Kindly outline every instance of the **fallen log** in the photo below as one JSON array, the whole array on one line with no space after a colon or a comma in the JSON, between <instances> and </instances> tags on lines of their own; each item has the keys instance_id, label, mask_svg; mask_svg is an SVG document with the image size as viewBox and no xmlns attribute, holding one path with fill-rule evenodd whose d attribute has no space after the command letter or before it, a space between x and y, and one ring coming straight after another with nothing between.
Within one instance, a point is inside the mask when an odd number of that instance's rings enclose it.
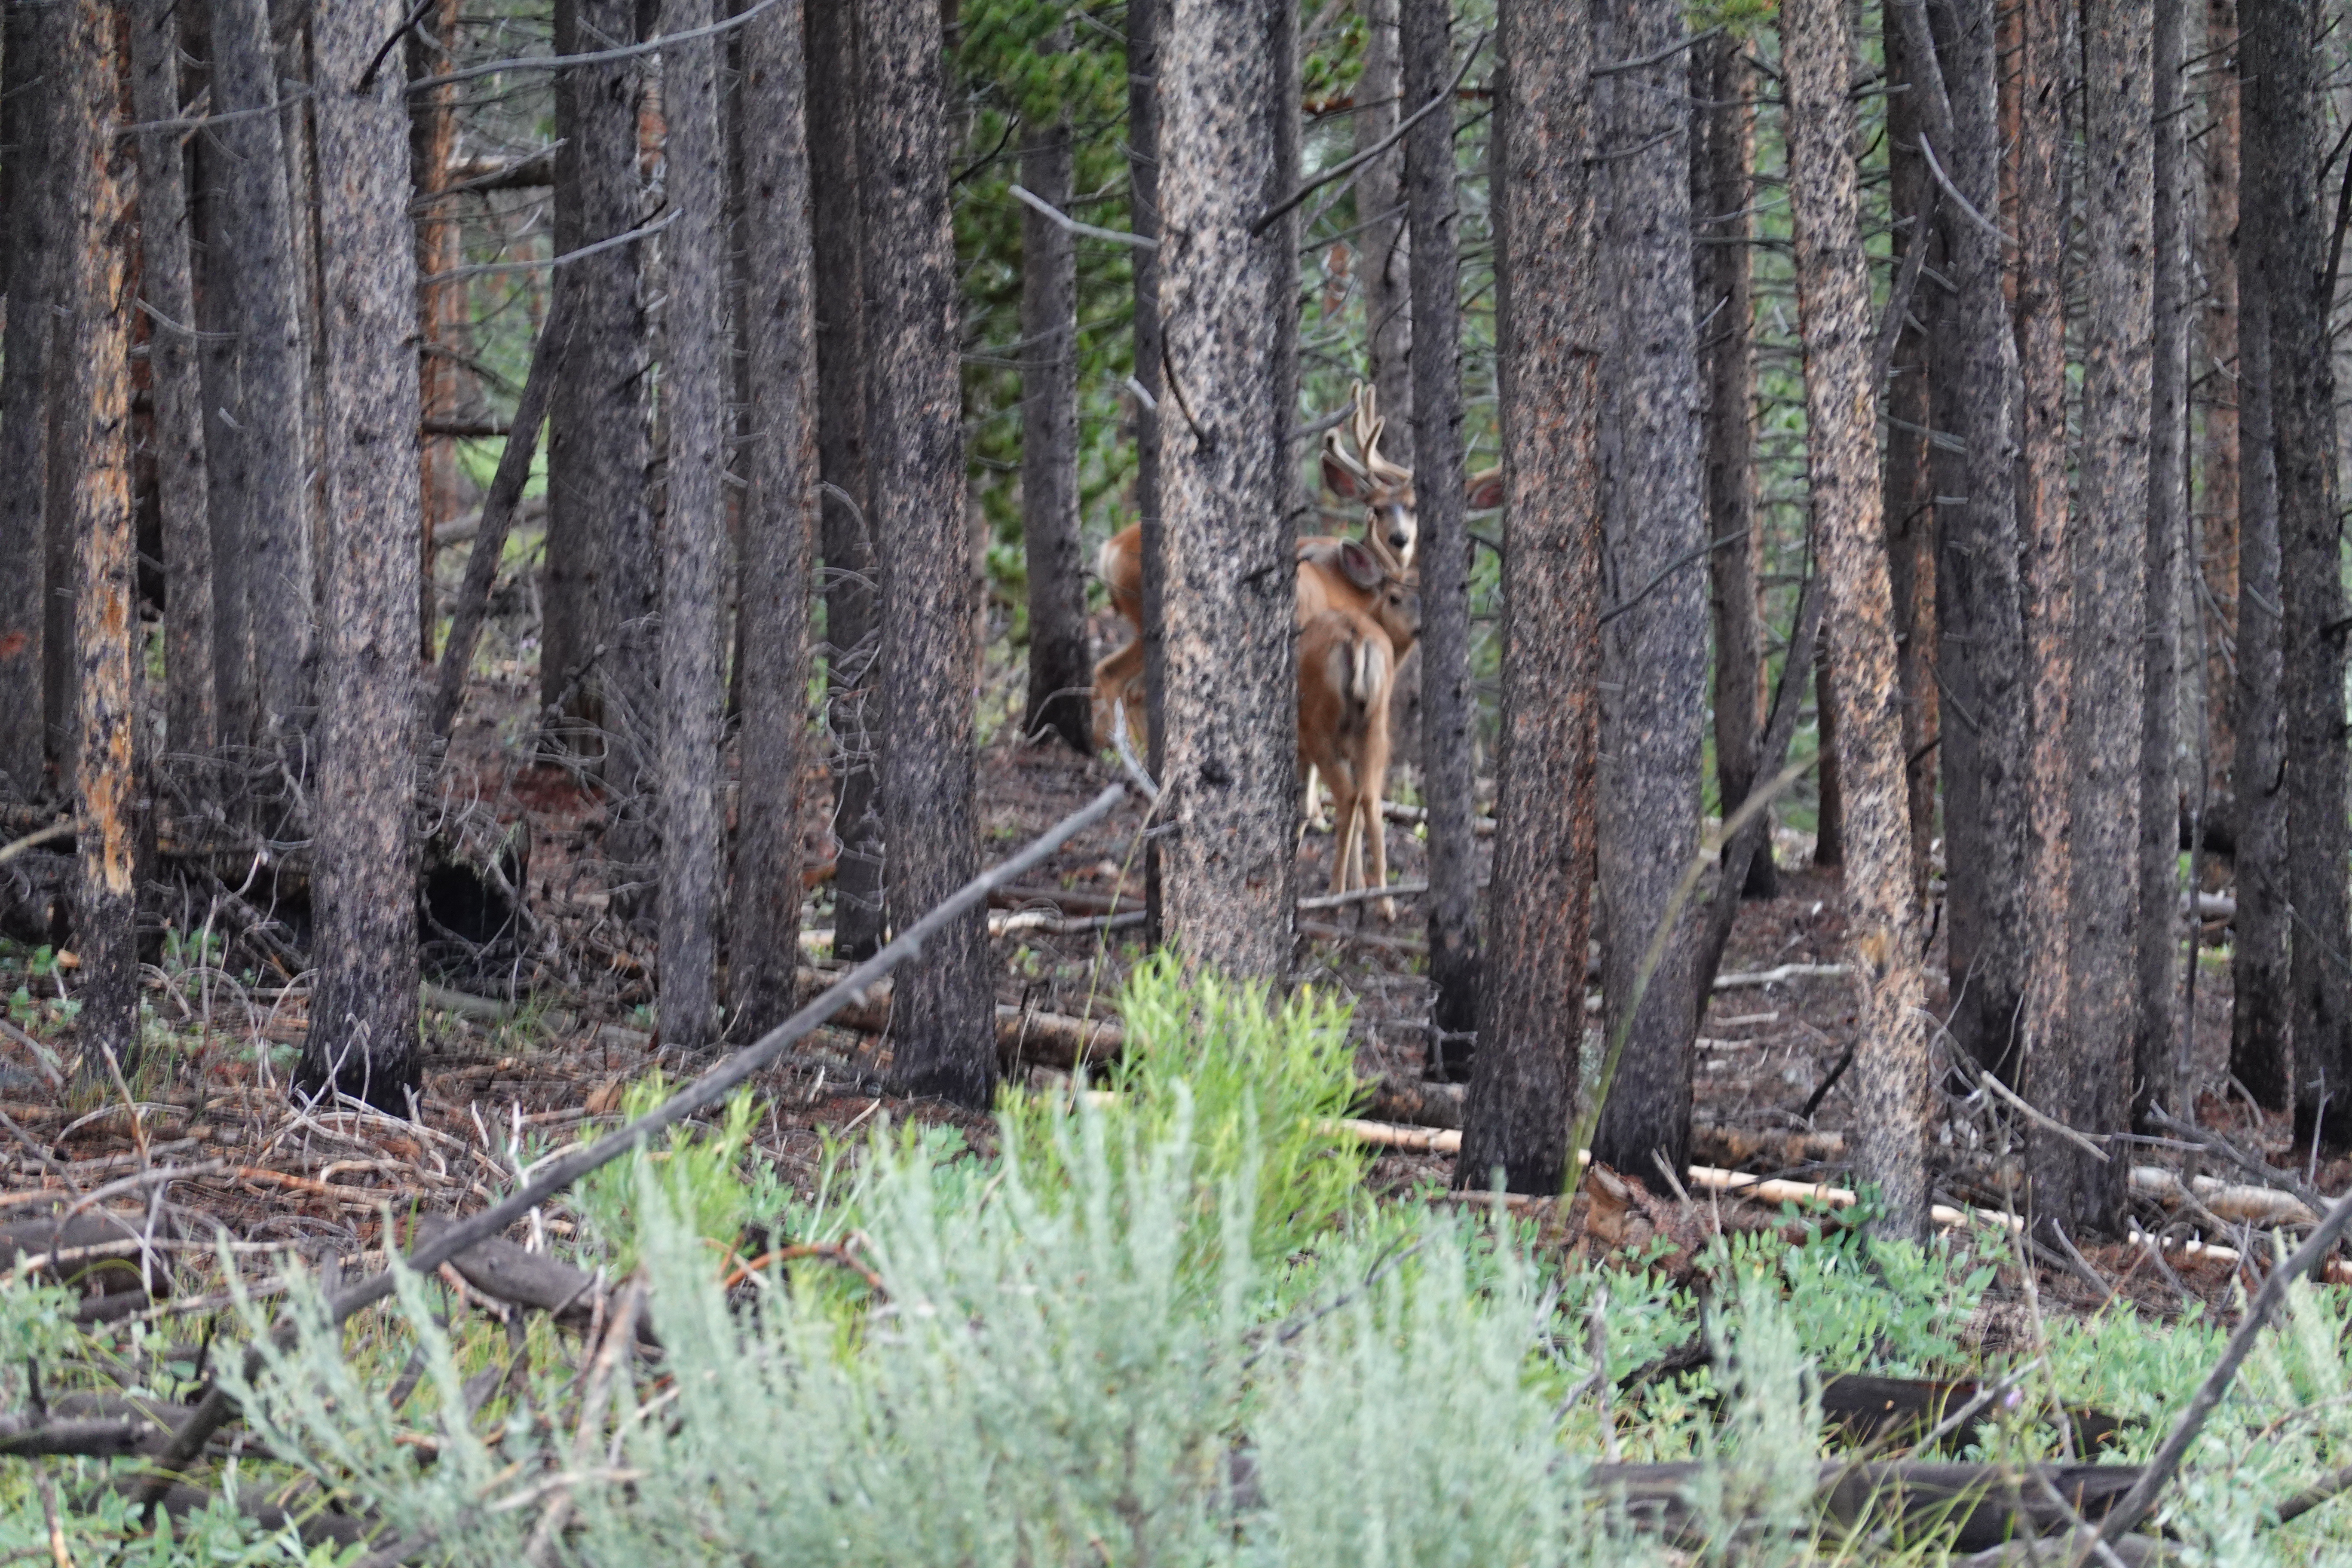
<instances>
[{"instance_id":1,"label":"fallen log","mask_svg":"<svg viewBox=\"0 0 2352 1568\"><path fill-rule=\"evenodd\" d=\"M2222 1220L2266 1226L2316 1224L2318 1216L2295 1195L2269 1187L2228 1184L2213 1177L2199 1175L2192 1180L2189 1191L2197 1203ZM2133 1195L2153 1198L2168 1210L2182 1207L2187 1201L2178 1173L2159 1166L2132 1166L2128 1184Z\"/></svg>"},{"instance_id":2,"label":"fallen log","mask_svg":"<svg viewBox=\"0 0 2352 1568\"><path fill-rule=\"evenodd\" d=\"M547 1313L559 1325L584 1331L596 1321L606 1291L600 1277L499 1237L479 1242L449 1258L449 1264L471 1289L485 1296L513 1306ZM455 1222L439 1215L419 1215L412 1230L412 1244L427 1242L452 1227ZM636 1321L636 1338L649 1346L658 1344L648 1320L641 1313Z\"/></svg>"}]
</instances>

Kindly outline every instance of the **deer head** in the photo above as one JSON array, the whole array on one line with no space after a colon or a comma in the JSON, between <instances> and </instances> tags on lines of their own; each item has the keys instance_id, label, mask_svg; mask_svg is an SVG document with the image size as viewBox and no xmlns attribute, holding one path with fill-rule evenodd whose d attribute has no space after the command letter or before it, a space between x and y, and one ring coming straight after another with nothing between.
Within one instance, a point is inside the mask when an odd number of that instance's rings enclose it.
<instances>
[{"instance_id":1,"label":"deer head","mask_svg":"<svg viewBox=\"0 0 2352 1568\"><path fill-rule=\"evenodd\" d=\"M1351 388L1352 410L1345 437L1338 427L1326 433L1321 465L1325 481L1341 499L1363 504L1367 513L1366 538L1391 571L1402 574L1412 566L1417 537L1412 471L1381 457L1378 447L1385 419L1377 412L1377 390L1360 382ZM1356 452L1347 450L1349 437Z\"/></svg>"}]
</instances>

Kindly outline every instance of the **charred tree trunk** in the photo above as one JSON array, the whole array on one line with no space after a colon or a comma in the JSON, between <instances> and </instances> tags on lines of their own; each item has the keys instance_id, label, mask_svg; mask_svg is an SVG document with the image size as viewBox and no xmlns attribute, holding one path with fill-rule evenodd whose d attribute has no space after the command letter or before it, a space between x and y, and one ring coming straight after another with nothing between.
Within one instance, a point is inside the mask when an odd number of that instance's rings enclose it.
<instances>
[{"instance_id":1,"label":"charred tree trunk","mask_svg":"<svg viewBox=\"0 0 2352 1568\"><path fill-rule=\"evenodd\" d=\"M2181 948L2177 902L2181 888L2177 858L2180 774L2178 767L2181 629L2180 568L2190 536L2188 514L2188 139L2183 115L2187 0L2155 0L2151 31L2151 333L2149 469L2143 562L2146 599L2138 763L2139 803L2134 983L2136 1002L2131 1101L2135 1125L2146 1122L2151 1105L2178 1108L2178 1088L2188 1081L2177 995Z\"/></svg>"},{"instance_id":2,"label":"charred tree trunk","mask_svg":"<svg viewBox=\"0 0 2352 1568\"><path fill-rule=\"evenodd\" d=\"M723 894L723 830L719 802L719 734L724 701L721 609L728 543L722 480L726 461L726 171L719 99L720 41L706 37L664 49L667 194L678 217L667 235L668 295L663 388L667 431L667 500L660 548L658 817L661 850L657 913L660 946L659 1020L665 1047L692 1052L712 1038L717 995L717 942ZM713 0L667 0L662 26L670 35L709 28L717 17Z\"/></svg>"},{"instance_id":3,"label":"charred tree trunk","mask_svg":"<svg viewBox=\"0 0 2352 1568\"><path fill-rule=\"evenodd\" d=\"M2197 140L2203 216L2196 242L2203 300L2197 331L2198 356L2191 388L2202 388L2195 505L2196 551L2189 564L2195 595L2193 608L2204 626L2206 655L2200 675L2206 736L2205 818L2239 832L2232 782L2238 688L2233 644L2238 632L2240 527L2243 478L2239 234L2242 142L2238 0L2205 0L2206 34L2200 69L2206 100L2206 121Z\"/></svg>"},{"instance_id":4,"label":"charred tree trunk","mask_svg":"<svg viewBox=\"0 0 2352 1568\"><path fill-rule=\"evenodd\" d=\"M18 801L37 799L47 791L44 661L47 592L45 510L49 417L46 379L63 217L57 212L58 184L36 173L56 168L49 144L68 107L58 95L55 76L67 26L63 9L13 0L5 13L5 72L0 79L0 112L7 115L10 252L5 352L0 363L0 470L16 477L0 490L0 558L20 564L0 578L0 793Z\"/></svg>"},{"instance_id":5,"label":"charred tree trunk","mask_svg":"<svg viewBox=\"0 0 2352 1568\"><path fill-rule=\"evenodd\" d=\"M884 923L882 826L876 758L882 727L879 649L880 563L869 521L873 514L866 464L866 331L855 87L859 79L854 0L811 0L804 16L810 95L807 128L811 185L819 396L816 412L823 499L819 546L824 566L828 721L833 742L835 784L835 955L860 961L879 948Z\"/></svg>"},{"instance_id":6,"label":"charred tree trunk","mask_svg":"<svg viewBox=\"0 0 2352 1568\"><path fill-rule=\"evenodd\" d=\"M1466 1077L1447 1042L1475 1037L1479 976L1476 929L1476 859L1473 829L1475 700L1470 673L1470 542L1466 530L1461 419L1459 296L1454 120L1450 105L1423 118L1407 136L1405 170L1412 252L1412 400L1419 527L1417 555L1424 617L1420 639L1429 846L1428 931L1434 1055L1450 1077ZM1402 91L1415 106L1449 94L1453 74L1449 0L1402 0Z\"/></svg>"},{"instance_id":7,"label":"charred tree trunk","mask_svg":"<svg viewBox=\"0 0 2352 1568\"><path fill-rule=\"evenodd\" d=\"M744 331L750 387L742 600L744 663L739 816L730 942L730 998L735 1019L754 1037L793 1011L802 893L800 822L803 739L807 724L809 555L818 520L817 375L806 125L806 65L800 0L786 0L774 16L751 25L743 38L744 233L751 288Z\"/></svg>"},{"instance_id":8,"label":"charred tree trunk","mask_svg":"<svg viewBox=\"0 0 2352 1568\"><path fill-rule=\"evenodd\" d=\"M141 801L134 772L136 647L140 641L130 481L128 234L124 196L131 150L117 137L114 7L104 0L79 0L61 10L50 134L61 262L55 361L61 400L53 411L52 481L66 488L75 548L77 760L74 774L80 879L74 903L74 940L80 960L77 1031L82 1077L106 1081L109 1061L129 1072L141 1043L134 858Z\"/></svg>"},{"instance_id":9,"label":"charred tree trunk","mask_svg":"<svg viewBox=\"0 0 2352 1568\"><path fill-rule=\"evenodd\" d=\"M1915 899L1924 903L1928 892L1937 813L1937 739L1940 716L1936 676L1935 496L1930 458L1932 331L1916 324L1937 317L1940 291L1933 284L1914 290L1910 323L1900 331L1882 405L1886 419L1883 510L1897 644L1897 674L1902 694ZM1899 266L1916 245L1930 247L1927 264L1933 264L1939 237L1931 216L1937 193L1920 149L1916 79L1897 18L1889 12L1883 34L1890 82L1904 89L1887 100L1890 196L1897 224L1892 249Z\"/></svg>"},{"instance_id":10,"label":"charred tree trunk","mask_svg":"<svg viewBox=\"0 0 2352 1568\"><path fill-rule=\"evenodd\" d=\"M863 93L859 133L867 301L868 449L876 531L888 554L881 630L886 648L887 897L891 916L903 928L947 898L978 871L971 676L974 663L959 383L959 297L948 188L949 150L939 16L928 7L870 0L860 5ZM902 1089L982 1108L993 1089L996 1066L982 912L977 910L945 929L898 973L893 1078Z\"/></svg>"},{"instance_id":11,"label":"charred tree trunk","mask_svg":"<svg viewBox=\"0 0 2352 1568\"><path fill-rule=\"evenodd\" d=\"M1835 740L1846 787L1848 945L1864 989L1854 1083L1857 1175L1879 1187L1885 1233L1915 1240L1926 1233L1930 1074L1922 1009L1924 988L1914 929L1908 813L1893 610L1875 467L1876 389L1871 385L1873 335L1848 88L1851 54L1841 0L1785 0L1780 17L1789 93L1790 171L1808 416L1809 490L1826 592L1831 658L1825 668L1845 720Z\"/></svg>"},{"instance_id":12,"label":"charred tree trunk","mask_svg":"<svg viewBox=\"0 0 2352 1568\"><path fill-rule=\"evenodd\" d=\"M2287 899L2293 912L2291 1034L2294 1049L2298 1131L2341 1147L2352 1119L2352 911L2347 905L2347 866L2352 864L2352 816L2347 816L2346 637L2341 520L2336 510L2334 385L2328 301L2318 293L2327 254L2320 205L2323 146L2316 121L2319 70L2311 9L2278 0L2244 0L2242 14L2249 73L2262 71L2248 139L2263 142L2267 178L2262 244L2269 318L2283 623L2281 693L2288 805Z\"/></svg>"},{"instance_id":13,"label":"charred tree trunk","mask_svg":"<svg viewBox=\"0 0 2352 1568\"><path fill-rule=\"evenodd\" d=\"M1602 100L1612 193L1600 266L1614 290L1608 369L1615 465L1607 500L1609 587L1621 611L1604 628L1599 857L1606 1030L1625 1045L1593 1142L1593 1160L1627 1172L1648 1173L1660 1156L1676 1172L1686 1165L1696 999L1688 975L1695 945L1677 933L1645 990L1636 994L1636 977L1698 841L1706 676L1706 514L1692 301L1688 115L1679 101L1688 73L1672 48L1684 34L1683 9L1669 0L1612 0L1606 49L1614 58L1658 61L1614 75Z\"/></svg>"},{"instance_id":14,"label":"charred tree trunk","mask_svg":"<svg viewBox=\"0 0 2352 1568\"><path fill-rule=\"evenodd\" d=\"M1294 922L1295 835L1297 810L1296 656L1287 436L1296 395L1285 394L1283 337L1295 265L1290 223L1260 219L1294 187L1283 176L1283 126L1297 110L1276 47L1287 0L1171 0L1161 52L1163 267L1166 374L1163 470L1166 540L1164 772L1179 828L1164 869L1168 922L1191 962L1279 989L1287 985Z\"/></svg>"},{"instance_id":15,"label":"charred tree trunk","mask_svg":"<svg viewBox=\"0 0 2352 1568\"><path fill-rule=\"evenodd\" d=\"M1409 356L1412 341L1412 236L1404 213L1404 153L1393 148L1364 164L1355 186L1361 257L1358 266L1367 322L1368 377L1388 425L1382 437L1384 456L1410 468L1414 463L1413 376ZM1399 0L1359 0L1365 30L1363 67L1355 90L1354 142L1359 154L1381 143L1395 132L1407 97L1402 73Z\"/></svg>"},{"instance_id":16,"label":"charred tree trunk","mask_svg":"<svg viewBox=\"0 0 2352 1568\"><path fill-rule=\"evenodd\" d=\"M1077 477L1076 256L1074 234L1033 209L1024 208L1021 314L1023 379L1022 509L1029 617L1028 688L1024 729L1030 735L1049 728L1082 756L1092 754L1091 662L1087 626ZM1022 184L1058 210L1068 208L1075 145L1066 118L1027 132L1020 161Z\"/></svg>"},{"instance_id":17,"label":"charred tree trunk","mask_svg":"<svg viewBox=\"0 0 2352 1568\"><path fill-rule=\"evenodd\" d=\"M1750 239L1755 110L1749 75L1739 41L1725 34L1696 44L1691 53L1692 138L1695 300L1704 396L1705 478L1709 552L1708 586L1714 644L1714 732L1720 816L1728 819L1753 788L1763 721L1764 644L1759 596L1763 535L1756 498ZM1751 859L1744 897L1776 897L1779 883L1768 837L1764 852Z\"/></svg>"},{"instance_id":18,"label":"charred tree trunk","mask_svg":"<svg viewBox=\"0 0 2352 1568\"><path fill-rule=\"evenodd\" d=\"M411 825L421 712L415 639L420 527L414 445L421 411L415 336L417 257L407 209L409 174L404 86L397 69L371 69L371 59L404 17L402 0L354 0L319 11L317 111L321 166L336 173L320 184L329 376L326 411L330 536L324 670L315 838L318 973L298 1082L311 1093L331 1085L391 1112L409 1115L408 1095L419 1080L416 853Z\"/></svg>"},{"instance_id":19,"label":"charred tree trunk","mask_svg":"<svg viewBox=\"0 0 2352 1568\"><path fill-rule=\"evenodd\" d=\"M205 499L207 482L184 174L178 132L166 129L142 133L138 140L138 193L142 295L154 319L148 346L154 402L154 441L165 574L165 736L171 751L201 757L215 749L212 548ZM142 123L175 120L181 113L178 69L180 21L172 0L135 0L131 19L134 112Z\"/></svg>"},{"instance_id":20,"label":"charred tree trunk","mask_svg":"<svg viewBox=\"0 0 2352 1568\"><path fill-rule=\"evenodd\" d=\"M1818 868L1840 868L1845 864L1844 792L1841 769L1840 733L1843 724L1837 678L1833 671L1833 647L1825 639L1814 670L1815 709L1818 743L1816 836L1811 863Z\"/></svg>"},{"instance_id":21,"label":"charred tree trunk","mask_svg":"<svg viewBox=\"0 0 2352 1568\"><path fill-rule=\"evenodd\" d=\"M1133 492L1139 519L1143 616L1141 628L1149 708L1147 763L1154 781L1165 778L1165 592L1167 563L1162 503L1163 332L1160 309L1160 267L1158 251L1139 249L1133 255L1133 356L1137 385L1142 389L1135 403L1137 461ZM1160 0L1129 0L1128 14L1129 228L1138 235L1158 242L1162 233L1159 195ZM1147 943L1157 947L1164 939L1164 865L1159 838L1146 838L1144 848Z\"/></svg>"},{"instance_id":22,"label":"charred tree trunk","mask_svg":"<svg viewBox=\"0 0 2352 1568\"><path fill-rule=\"evenodd\" d=\"M1495 95L1499 361L1507 493L1498 820L1475 1066L1467 1096L1456 1184L1544 1194L1559 1192L1575 1169L1569 1133L1576 1099L1596 835L1595 777L1600 706L1599 353L1602 338L1591 164L1591 11L1584 0L1501 0Z\"/></svg>"}]
</instances>

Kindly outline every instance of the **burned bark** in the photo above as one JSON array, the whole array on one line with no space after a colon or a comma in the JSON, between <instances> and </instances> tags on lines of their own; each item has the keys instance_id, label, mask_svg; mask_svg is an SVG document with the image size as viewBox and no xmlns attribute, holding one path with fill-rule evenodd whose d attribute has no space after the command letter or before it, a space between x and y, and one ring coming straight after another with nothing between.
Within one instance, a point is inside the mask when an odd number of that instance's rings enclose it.
<instances>
[{"instance_id":1,"label":"burned bark","mask_svg":"<svg viewBox=\"0 0 2352 1568\"><path fill-rule=\"evenodd\" d=\"M1919 325L1938 317L1940 290L1931 284L1915 291L1907 321L1898 331L1887 384L1881 390L1885 428L1883 479L1883 512L1897 645L1897 677L1901 686L1915 896L1923 905L1927 896L1937 815L1937 738L1941 713L1936 679L1935 501L1929 437L1933 416L1930 381L1934 329ZM1923 267L1934 261L1939 237L1932 217L1936 192L1921 148L1916 78L1898 19L1890 12L1885 23L1884 44L1891 87L1887 110L1890 201L1897 224L1891 248L1898 264L1907 264L1914 247L1928 247Z\"/></svg>"},{"instance_id":2,"label":"burned bark","mask_svg":"<svg viewBox=\"0 0 2352 1568\"><path fill-rule=\"evenodd\" d=\"M1026 564L1029 629L1027 700L1022 725L1032 737L1049 729L1082 756L1092 752L1092 665L1087 626L1077 471L1076 252L1074 234L1034 209L1024 208L1022 236L1022 522ZM1026 131L1019 161L1022 184L1057 210L1067 209L1072 193L1075 141L1066 117Z\"/></svg>"},{"instance_id":3,"label":"burned bark","mask_svg":"<svg viewBox=\"0 0 2352 1568\"><path fill-rule=\"evenodd\" d=\"M31 175L53 166L48 145L65 107L55 92L55 73L64 29L63 9L13 0L5 11L5 64L0 64L0 114L6 115L9 247L5 355L0 355L0 470L18 477L0 490L0 558L21 564L0 578L0 793L16 801L33 801L47 789L43 670L47 579L44 539L49 416L46 382L62 218L56 211L58 182Z\"/></svg>"},{"instance_id":4,"label":"burned bark","mask_svg":"<svg viewBox=\"0 0 2352 1568\"><path fill-rule=\"evenodd\" d=\"M2206 732L2203 816L2221 824L2236 824L2233 771L2238 700L2233 646L2238 629L2240 524L2243 484L2239 227L2242 127L2239 58L2238 0L2204 0L2205 33L2199 72L2205 99L2205 122L2196 139L2201 200L2196 254L2202 288L2197 334L2199 371L2190 384L2202 390L2194 507L2195 551L2188 564L2207 652L2199 671Z\"/></svg>"}]
</instances>

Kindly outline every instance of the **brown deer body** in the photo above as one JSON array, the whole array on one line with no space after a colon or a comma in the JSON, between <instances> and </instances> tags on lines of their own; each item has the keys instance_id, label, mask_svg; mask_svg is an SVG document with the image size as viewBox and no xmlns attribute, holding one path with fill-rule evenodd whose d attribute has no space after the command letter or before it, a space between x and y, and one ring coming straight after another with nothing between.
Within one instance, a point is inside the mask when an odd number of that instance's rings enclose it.
<instances>
[{"instance_id":1,"label":"brown deer body","mask_svg":"<svg viewBox=\"0 0 2352 1568\"><path fill-rule=\"evenodd\" d=\"M1312 616L1300 629L1298 650L1298 768L1303 781L1318 773L1333 794L1334 823L1330 892L1387 885L1387 866L1381 810L1391 752L1389 710L1398 655L1389 635L1369 616L1348 609L1328 609ZM1375 911L1383 921L1395 919L1395 901L1384 897L1374 901ZM1370 851L1370 881L1366 881L1364 861L1367 842Z\"/></svg>"}]
</instances>

